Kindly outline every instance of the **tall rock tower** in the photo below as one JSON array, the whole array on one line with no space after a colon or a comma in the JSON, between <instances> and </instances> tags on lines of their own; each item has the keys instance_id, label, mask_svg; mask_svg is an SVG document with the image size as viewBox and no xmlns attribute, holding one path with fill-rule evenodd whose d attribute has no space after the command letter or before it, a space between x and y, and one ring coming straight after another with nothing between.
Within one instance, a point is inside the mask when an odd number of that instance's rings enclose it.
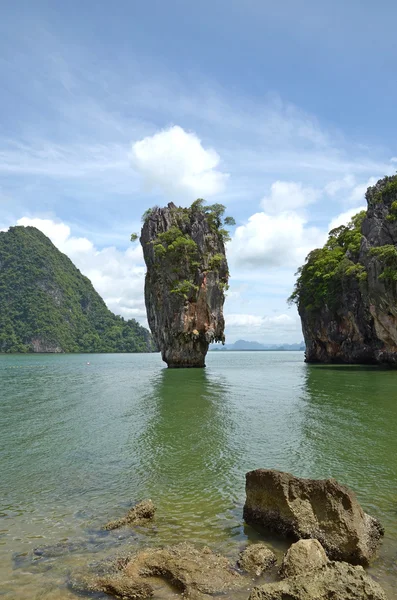
<instances>
[{"instance_id":1,"label":"tall rock tower","mask_svg":"<svg viewBox=\"0 0 397 600\"><path fill-rule=\"evenodd\" d=\"M217 204L205 207L203 200L196 200L189 209L178 207L171 203L163 208L154 208L146 212L140 238L147 268L145 284L145 300L148 320L153 336L161 351L162 357L169 367L203 367L210 342L224 342L224 325L223 308L229 275L224 243L229 233L222 226L234 223L232 218L223 218L224 206Z\"/></svg>"}]
</instances>

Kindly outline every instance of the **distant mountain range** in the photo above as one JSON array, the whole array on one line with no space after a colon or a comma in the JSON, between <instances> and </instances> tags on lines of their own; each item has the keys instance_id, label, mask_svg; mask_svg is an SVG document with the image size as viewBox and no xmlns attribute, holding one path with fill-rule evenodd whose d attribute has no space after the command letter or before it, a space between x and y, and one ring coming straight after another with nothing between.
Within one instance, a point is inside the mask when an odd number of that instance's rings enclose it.
<instances>
[{"instance_id":1,"label":"distant mountain range","mask_svg":"<svg viewBox=\"0 0 397 600\"><path fill-rule=\"evenodd\" d=\"M247 350L256 351L265 351L272 350L281 351L296 350L305 351L305 345L303 341L299 343L287 344L262 344L255 341L238 340L232 344L226 344L223 346L217 345L215 344L211 346L210 350L215 351L243 351Z\"/></svg>"}]
</instances>

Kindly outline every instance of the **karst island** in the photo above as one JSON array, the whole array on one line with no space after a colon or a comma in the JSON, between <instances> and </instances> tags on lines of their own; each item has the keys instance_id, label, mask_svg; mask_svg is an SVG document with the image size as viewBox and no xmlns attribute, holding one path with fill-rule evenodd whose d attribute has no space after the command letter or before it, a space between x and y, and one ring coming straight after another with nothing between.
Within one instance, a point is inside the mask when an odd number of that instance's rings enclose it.
<instances>
[{"instance_id":1,"label":"karst island","mask_svg":"<svg viewBox=\"0 0 397 600\"><path fill-rule=\"evenodd\" d=\"M145 299L148 321L154 339L161 351L162 358L170 368L187 367L204 367L209 344L215 342L225 343L224 331L225 325L223 311L225 292L228 288L229 271L225 253L225 242L229 239L227 226L235 224L233 217L224 217L225 207L220 204L206 205L204 200L198 199L188 208L177 207L172 201L165 208L154 207L144 214L140 239L147 268L145 283Z\"/></svg>"}]
</instances>

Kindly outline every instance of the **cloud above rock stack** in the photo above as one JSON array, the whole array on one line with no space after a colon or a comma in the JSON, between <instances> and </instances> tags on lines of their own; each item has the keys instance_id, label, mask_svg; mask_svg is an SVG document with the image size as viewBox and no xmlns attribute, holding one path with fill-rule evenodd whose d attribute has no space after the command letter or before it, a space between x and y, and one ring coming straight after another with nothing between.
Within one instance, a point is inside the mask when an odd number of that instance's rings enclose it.
<instances>
[{"instance_id":1,"label":"cloud above rock stack","mask_svg":"<svg viewBox=\"0 0 397 600\"><path fill-rule=\"evenodd\" d=\"M172 126L133 143L130 155L131 164L134 170L141 174L146 185L150 188L159 188L167 193L186 194L189 199L199 196L207 197L212 196L223 191L230 175L219 170L220 157L214 149L204 147L201 141L195 133L187 132L180 126Z\"/></svg>"}]
</instances>

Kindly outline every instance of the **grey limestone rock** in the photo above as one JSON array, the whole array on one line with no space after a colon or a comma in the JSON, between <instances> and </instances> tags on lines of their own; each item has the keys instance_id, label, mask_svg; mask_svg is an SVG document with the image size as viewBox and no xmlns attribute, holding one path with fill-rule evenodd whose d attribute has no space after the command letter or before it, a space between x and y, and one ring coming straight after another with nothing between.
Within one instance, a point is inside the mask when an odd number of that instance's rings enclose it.
<instances>
[{"instance_id":1,"label":"grey limestone rock","mask_svg":"<svg viewBox=\"0 0 397 600\"><path fill-rule=\"evenodd\" d=\"M386 595L377 582L368 576L361 566L353 566L343 562L331 562L321 568L295 577L291 577L275 583L267 584L253 588L248 600L386 600Z\"/></svg>"},{"instance_id":2,"label":"grey limestone rock","mask_svg":"<svg viewBox=\"0 0 397 600\"><path fill-rule=\"evenodd\" d=\"M330 562L324 549L318 540L314 539L302 539L292 545L284 556L279 573L281 579L300 575L321 568Z\"/></svg>"},{"instance_id":3,"label":"grey limestone rock","mask_svg":"<svg viewBox=\"0 0 397 600\"><path fill-rule=\"evenodd\" d=\"M328 557L334 560L341 560L356 564L367 565L376 552L383 534L383 529L377 520L364 513L353 492L333 479L317 480L299 478L287 473L274 470L259 469L246 474L246 500L244 508L244 517L247 523L258 524L281 535L297 540L313 538L318 540L327 552Z\"/></svg>"},{"instance_id":4,"label":"grey limestone rock","mask_svg":"<svg viewBox=\"0 0 397 600\"><path fill-rule=\"evenodd\" d=\"M149 325L155 340L161 351L162 357L169 367L204 367L206 355L210 342L224 342L224 319L223 314L224 292L229 276L222 234L203 210L181 209L170 203L166 207L153 209L145 219L140 238L147 268L145 283L145 300Z\"/></svg>"},{"instance_id":5,"label":"grey limestone rock","mask_svg":"<svg viewBox=\"0 0 397 600\"><path fill-rule=\"evenodd\" d=\"M244 551L240 553L238 564L243 570L254 575L258 576L275 565L277 561L275 554L263 543L255 543L247 547Z\"/></svg>"},{"instance_id":6,"label":"grey limestone rock","mask_svg":"<svg viewBox=\"0 0 397 600\"><path fill-rule=\"evenodd\" d=\"M362 281L352 276L342 278L338 301L332 306L326 303L314 310L302 302L297 303L306 346L306 361L313 363L352 363L375 364L382 363L397 365L397 279L393 275L397 273L397 175L379 180L375 186L367 188L366 197L368 209L361 228L362 238L358 258L345 256L365 268L366 276ZM374 249L388 246L392 252L387 260L373 253ZM385 268L393 270L390 277L385 277ZM393 256L393 246L396 252Z\"/></svg>"}]
</instances>

